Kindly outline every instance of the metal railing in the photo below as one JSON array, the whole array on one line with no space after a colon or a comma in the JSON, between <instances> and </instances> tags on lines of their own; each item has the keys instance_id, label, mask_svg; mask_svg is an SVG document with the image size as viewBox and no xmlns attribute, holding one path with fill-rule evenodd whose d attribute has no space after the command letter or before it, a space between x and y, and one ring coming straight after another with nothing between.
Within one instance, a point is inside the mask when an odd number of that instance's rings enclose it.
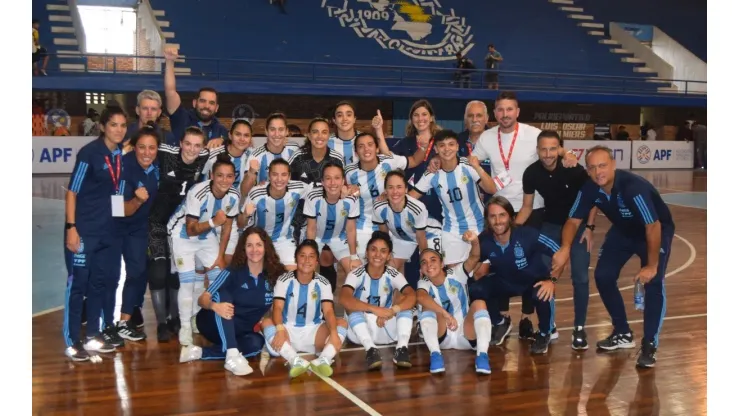
<instances>
[{"instance_id":1,"label":"metal railing","mask_svg":"<svg viewBox=\"0 0 740 416\"><path fill-rule=\"evenodd\" d=\"M492 72L485 70L467 70L463 78L457 68L447 68L307 62L188 57L187 65L190 69L188 76L221 81L246 81L266 83L307 83L323 85L378 86L392 87L397 86L485 89L494 81L490 76ZM706 84L706 81L683 80L586 74L524 71L497 70L498 89L505 89L571 92L585 92L610 94L673 95L680 94L687 95L694 94L693 84ZM134 74L160 76L163 71L140 71L134 66L130 69L120 62L138 58L153 58L148 56L98 54L82 54L84 69L76 72L61 72L50 74L64 76L82 73L97 74ZM658 92L658 86L670 87L672 83L685 86L672 91ZM103 67L90 64L101 61L106 62ZM155 59L163 60L162 56Z\"/></svg>"}]
</instances>

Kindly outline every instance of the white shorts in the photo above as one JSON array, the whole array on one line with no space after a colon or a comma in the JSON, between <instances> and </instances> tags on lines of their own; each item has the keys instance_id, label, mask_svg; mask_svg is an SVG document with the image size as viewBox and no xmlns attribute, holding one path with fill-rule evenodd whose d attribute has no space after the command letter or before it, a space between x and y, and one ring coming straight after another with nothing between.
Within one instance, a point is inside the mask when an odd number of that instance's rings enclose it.
<instances>
[{"instance_id":1,"label":"white shorts","mask_svg":"<svg viewBox=\"0 0 740 416\"><path fill-rule=\"evenodd\" d=\"M285 239L287 240L283 240L274 242L274 246L282 264L285 266L296 266L295 254L296 246L293 240Z\"/></svg>"},{"instance_id":2,"label":"white shorts","mask_svg":"<svg viewBox=\"0 0 740 416\"><path fill-rule=\"evenodd\" d=\"M412 242L404 240L398 239L392 237L393 249L393 257L396 259L402 259L408 261L414 253L418 246L417 242Z\"/></svg>"},{"instance_id":3,"label":"white shorts","mask_svg":"<svg viewBox=\"0 0 740 416\"><path fill-rule=\"evenodd\" d=\"M196 270L196 262L200 265L207 267L211 267L215 262L219 253L219 249L218 240L213 236L209 236L205 240L193 239L183 239L179 237L172 238L170 239L172 258L178 273L189 272Z\"/></svg>"},{"instance_id":4,"label":"white shorts","mask_svg":"<svg viewBox=\"0 0 740 416\"><path fill-rule=\"evenodd\" d=\"M314 354L315 352L315 340L318 329L323 323L319 324L312 324L301 327L290 325L284 325L289 337L291 345L295 351L300 353L302 352Z\"/></svg>"},{"instance_id":5,"label":"white shorts","mask_svg":"<svg viewBox=\"0 0 740 416\"><path fill-rule=\"evenodd\" d=\"M367 262L366 261L366 254L367 246L369 241L372 236L373 230L368 231L364 230L357 230L356 234L357 240L357 247L356 245L357 254L360 258L363 263Z\"/></svg>"},{"instance_id":6,"label":"white shorts","mask_svg":"<svg viewBox=\"0 0 740 416\"><path fill-rule=\"evenodd\" d=\"M427 243L427 247L435 250L443 254L442 239L442 226L440 222L433 218L429 218L427 224L426 233Z\"/></svg>"},{"instance_id":7,"label":"white shorts","mask_svg":"<svg viewBox=\"0 0 740 416\"><path fill-rule=\"evenodd\" d=\"M467 259L471 250L471 245L463 240L461 235L448 232L442 231L442 246L444 257L443 256L445 265L449 265L461 263Z\"/></svg>"},{"instance_id":8,"label":"white shorts","mask_svg":"<svg viewBox=\"0 0 740 416\"><path fill-rule=\"evenodd\" d=\"M398 335L396 325L396 317L386 321L383 328L377 327L377 316L369 313L364 313L369 333L374 344L379 345L385 345L397 342ZM362 345L358 337L350 327L347 332L347 338L354 344ZM345 320L349 321L349 317L345 316Z\"/></svg>"},{"instance_id":9,"label":"white shorts","mask_svg":"<svg viewBox=\"0 0 740 416\"><path fill-rule=\"evenodd\" d=\"M227 246L225 250L225 255L233 255L240 236L240 234L236 226L235 222L232 226L231 232ZM220 240L220 234L219 236L219 242Z\"/></svg>"},{"instance_id":10,"label":"white shorts","mask_svg":"<svg viewBox=\"0 0 740 416\"><path fill-rule=\"evenodd\" d=\"M319 246L320 252L324 247L328 246L336 260L341 260L350 256L350 250L347 241L337 238L333 238L326 242L319 242Z\"/></svg>"},{"instance_id":11,"label":"white shorts","mask_svg":"<svg viewBox=\"0 0 740 416\"><path fill-rule=\"evenodd\" d=\"M465 338L464 333L464 320L458 322L458 326L456 330L452 331L448 328L447 328L444 340L439 344L441 349L471 350L476 349L471 345L470 341Z\"/></svg>"}]
</instances>

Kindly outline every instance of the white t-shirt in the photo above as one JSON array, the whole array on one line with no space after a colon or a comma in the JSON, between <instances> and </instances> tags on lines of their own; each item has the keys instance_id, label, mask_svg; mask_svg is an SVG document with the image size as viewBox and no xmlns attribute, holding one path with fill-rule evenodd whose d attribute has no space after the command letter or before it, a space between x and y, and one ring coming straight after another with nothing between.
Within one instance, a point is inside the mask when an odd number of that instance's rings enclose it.
<instances>
[{"instance_id":1,"label":"white t-shirt","mask_svg":"<svg viewBox=\"0 0 740 416\"><path fill-rule=\"evenodd\" d=\"M538 160L537 147L537 137L541 130L533 126L518 122L518 135L509 162L509 169L508 174L513 181L495 194L505 197L512 205L516 212L520 212L523 202L523 174L527 167ZM483 132L472 154L476 156L481 161L490 160L491 168L491 176L495 177L506 170L501 154L498 141L499 125ZM502 147L504 157L508 157L515 132L501 134ZM535 191L533 209L544 208L544 200L539 193Z\"/></svg>"}]
</instances>

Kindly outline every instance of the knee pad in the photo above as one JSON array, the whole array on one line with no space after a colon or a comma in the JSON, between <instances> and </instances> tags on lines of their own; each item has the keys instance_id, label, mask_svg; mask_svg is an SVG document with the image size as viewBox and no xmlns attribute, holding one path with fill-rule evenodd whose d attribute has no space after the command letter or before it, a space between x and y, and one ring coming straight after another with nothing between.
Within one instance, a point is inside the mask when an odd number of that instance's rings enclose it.
<instances>
[{"instance_id":1,"label":"knee pad","mask_svg":"<svg viewBox=\"0 0 740 416\"><path fill-rule=\"evenodd\" d=\"M165 259L159 259L155 260L149 260L148 265L147 271L150 290L162 290L166 288L166 284L169 264Z\"/></svg>"}]
</instances>

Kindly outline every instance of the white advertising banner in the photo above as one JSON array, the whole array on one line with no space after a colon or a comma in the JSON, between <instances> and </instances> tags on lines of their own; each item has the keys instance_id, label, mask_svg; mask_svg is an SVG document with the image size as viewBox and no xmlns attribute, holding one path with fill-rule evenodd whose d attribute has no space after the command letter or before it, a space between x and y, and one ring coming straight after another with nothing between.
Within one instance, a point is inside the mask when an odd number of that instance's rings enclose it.
<instances>
[{"instance_id":1,"label":"white advertising banner","mask_svg":"<svg viewBox=\"0 0 740 416\"><path fill-rule=\"evenodd\" d=\"M676 141L634 141L632 148L632 169L651 169L674 168L693 168L694 164L694 146L693 142Z\"/></svg>"},{"instance_id":2,"label":"white advertising banner","mask_svg":"<svg viewBox=\"0 0 740 416\"><path fill-rule=\"evenodd\" d=\"M90 136L33 136L32 141L33 159L32 174L64 174L73 172L77 154L81 147L97 138Z\"/></svg>"},{"instance_id":3,"label":"white advertising banner","mask_svg":"<svg viewBox=\"0 0 740 416\"><path fill-rule=\"evenodd\" d=\"M585 167L586 165L586 154L588 149L595 146L600 145L608 147L612 150L614 158L618 169L630 169L632 142L630 141L596 140L564 140L565 149L574 151L580 164Z\"/></svg>"}]
</instances>

